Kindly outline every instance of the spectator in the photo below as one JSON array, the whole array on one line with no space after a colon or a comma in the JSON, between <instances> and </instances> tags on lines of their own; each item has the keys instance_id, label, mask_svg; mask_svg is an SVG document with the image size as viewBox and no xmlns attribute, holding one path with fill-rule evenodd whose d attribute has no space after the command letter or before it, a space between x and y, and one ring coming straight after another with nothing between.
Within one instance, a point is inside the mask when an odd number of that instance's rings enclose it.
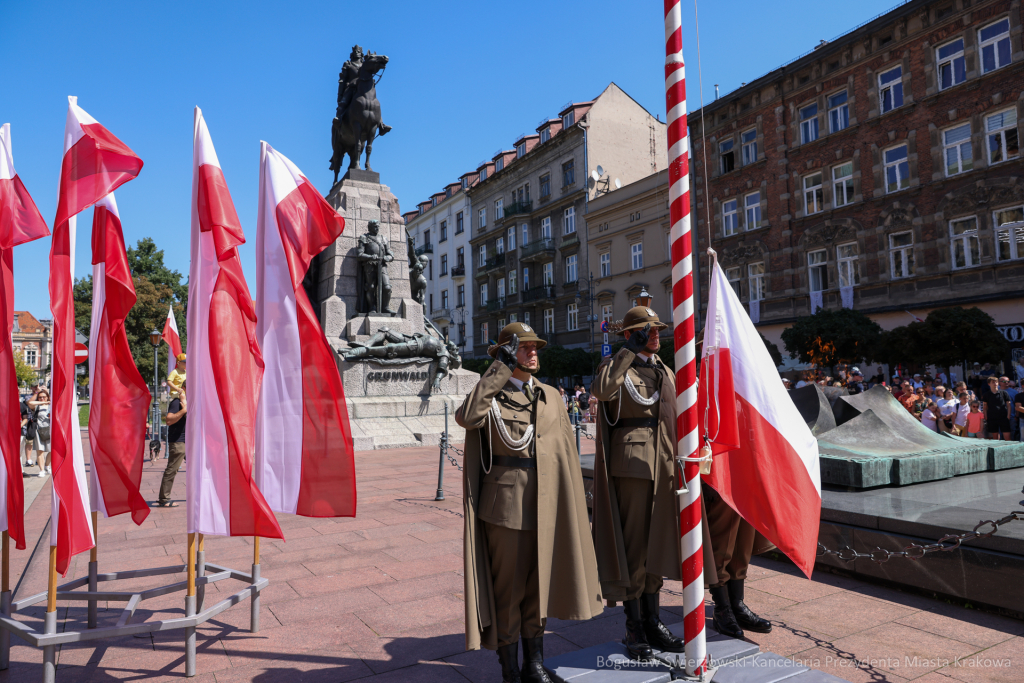
<instances>
[{"instance_id":1,"label":"spectator","mask_svg":"<svg viewBox=\"0 0 1024 683\"><path fill-rule=\"evenodd\" d=\"M948 381L946 373L940 368L936 375L935 379L943 385L947 385Z\"/></svg>"},{"instance_id":2,"label":"spectator","mask_svg":"<svg viewBox=\"0 0 1024 683\"><path fill-rule=\"evenodd\" d=\"M1024 391L1018 391L1014 399L1013 405L1018 424L1018 438L1020 441L1024 441Z\"/></svg>"},{"instance_id":3,"label":"spectator","mask_svg":"<svg viewBox=\"0 0 1024 683\"><path fill-rule=\"evenodd\" d=\"M808 385L814 383L814 377L812 373L807 372L802 375L800 379L796 384L796 388L798 389Z\"/></svg>"},{"instance_id":4,"label":"spectator","mask_svg":"<svg viewBox=\"0 0 1024 683\"><path fill-rule=\"evenodd\" d=\"M169 456L160 487L158 503L160 507L178 507L177 503L170 499L175 477L186 455L186 446L185 439L187 412L186 382L183 381L177 392L177 396L170 401L166 418L168 430Z\"/></svg>"},{"instance_id":5,"label":"spectator","mask_svg":"<svg viewBox=\"0 0 1024 683\"><path fill-rule=\"evenodd\" d=\"M790 379L783 377L782 380L784 387L787 391L791 389L792 387L792 383Z\"/></svg>"},{"instance_id":6,"label":"spectator","mask_svg":"<svg viewBox=\"0 0 1024 683\"><path fill-rule=\"evenodd\" d=\"M915 405L917 401L917 396L908 380L904 380L901 389L901 395L899 399L902 405L913 415L915 414Z\"/></svg>"},{"instance_id":7,"label":"spectator","mask_svg":"<svg viewBox=\"0 0 1024 683\"><path fill-rule=\"evenodd\" d=\"M862 373L858 367L853 367L850 372L849 380L847 384L848 393L851 395L855 395L864 392L866 389L864 385Z\"/></svg>"},{"instance_id":8,"label":"spectator","mask_svg":"<svg viewBox=\"0 0 1024 683\"><path fill-rule=\"evenodd\" d=\"M916 390L922 388L924 385L921 374L915 373L913 376L912 387Z\"/></svg>"},{"instance_id":9,"label":"spectator","mask_svg":"<svg viewBox=\"0 0 1024 683\"><path fill-rule=\"evenodd\" d=\"M23 468L33 466L35 462L32 455L35 437L35 423L32 411L29 407L26 400L20 401L21 429L21 434L19 455Z\"/></svg>"},{"instance_id":10,"label":"spectator","mask_svg":"<svg viewBox=\"0 0 1024 683\"><path fill-rule=\"evenodd\" d=\"M980 402L976 400L970 401L970 411L967 416L967 438L984 438L983 429L983 414L980 409Z\"/></svg>"},{"instance_id":11,"label":"spectator","mask_svg":"<svg viewBox=\"0 0 1024 683\"><path fill-rule=\"evenodd\" d=\"M970 411L970 399L968 393L965 391L960 393L956 407L956 414L954 420L954 433L958 436L964 436L967 431L967 422Z\"/></svg>"},{"instance_id":12,"label":"spectator","mask_svg":"<svg viewBox=\"0 0 1024 683\"><path fill-rule=\"evenodd\" d=\"M1001 434L1002 440L1010 440L1010 427L1011 405L1008 393L1004 390L999 388L999 381L996 377L988 376L988 389L982 395L981 399L985 406L985 415L987 438L999 440Z\"/></svg>"},{"instance_id":13,"label":"spectator","mask_svg":"<svg viewBox=\"0 0 1024 683\"><path fill-rule=\"evenodd\" d=\"M570 420L573 425L577 425L580 421L581 413L579 399L574 395L569 397L569 412Z\"/></svg>"},{"instance_id":14,"label":"spectator","mask_svg":"<svg viewBox=\"0 0 1024 683\"><path fill-rule=\"evenodd\" d=\"M568 411L568 399L566 395L565 389L560 384L558 387L558 391L563 402L563 403Z\"/></svg>"},{"instance_id":15,"label":"spectator","mask_svg":"<svg viewBox=\"0 0 1024 683\"><path fill-rule=\"evenodd\" d=\"M590 422L595 423L597 422L597 413L599 402L596 396L592 392L588 392L588 411L590 415Z\"/></svg>"},{"instance_id":16,"label":"spectator","mask_svg":"<svg viewBox=\"0 0 1024 683\"><path fill-rule=\"evenodd\" d=\"M941 413L943 421L945 422L945 431L952 432L957 411L958 403L951 389L946 389L943 393L943 399L935 401Z\"/></svg>"},{"instance_id":17,"label":"spectator","mask_svg":"<svg viewBox=\"0 0 1024 683\"><path fill-rule=\"evenodd\" d=\"M921 414L921 421L924 426L933 431L937 432L941 430L940 425L940 412L934 400L928 399Z\"/></svg>"},{"instance_id":18,"label":"spectator","mask_svg":"<svg viewBox=\"0 0 1024 683\"><path fill-rule=\"evenodd\" d=\"M173 398L178 395L178 389L184 384L186 377L186 353L180 353L176 358L177 362L174 370L169 373L167 381L170 386L170 396Z\"/></svg>"},{"instance_id":19,"label":"spectator","mask_svg":"<svg viewBox=\"0 0 1024 683\"><path fill-rule=\"evenodd\" d=\"M44 477L51 472L50 459L51 426L50 421L50 397L47 389L41 389L34 398L28 401L28 406L33 412L35 427L35 438L34 443L37 454L36 461L39 468L38 477Z\"/></svg>"},{"instance_id":20,"label":"spectator","mask_svg":"<svg viewBox=\"0 0 1024 683\"><path fill-rule=\"evenodd\" d=\"M1016 396L1018 392L1011 380L1005 376L999 378L1000 388L1008 394L1011 406L1011 415L1010 419L1011 427L1011 438L1017 441L1017 421L1015 418L1015 410L1012 409Z\"/></svg>"},{"instance_id":21,"label":"spectator","mask_svg":"<svg viewBox=\"0 0 1024 683\"><path fill-rule=\"evenodd\" d=\"M580 384L580 392L577 398L580 408L582 417L582 421L586 423L590 421L590 412L589 408L590 402L590 395L584 386Z\"/></svg>"}]
</instances>

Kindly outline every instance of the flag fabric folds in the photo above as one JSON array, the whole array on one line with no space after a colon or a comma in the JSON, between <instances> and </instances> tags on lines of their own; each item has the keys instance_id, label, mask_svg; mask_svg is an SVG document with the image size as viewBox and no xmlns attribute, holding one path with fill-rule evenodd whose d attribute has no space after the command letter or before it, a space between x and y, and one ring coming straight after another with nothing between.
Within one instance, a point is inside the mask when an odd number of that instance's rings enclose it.
<instances>
[{"instance_id":1,"label":"flag fabric folds","mask_svg":"<svg viewBox=\"0 0 1024 683\"><path fill-rule=\"evenodd\" d=\"M18 549L26 549L24 529L24 494L20 458L20 403L12 339L14 317L13 247L49 235L48 226L14 169L10 129L10 123L0 126L0 456L3 460L0 477L0 530L6 530L14 540Z\"/></svg>"},{"instance_id":2,"label":"flag fabric folds","mask_svg":"<svg viewBox=\"0 0 1024 683\"><path fill-rule=\"evenodd\" d=\"M265 365L256 426L256 479L269 505L276 511L312 517L355 516L356 490L352 435L339 369L301 282L313 258L340 236L346 224L293 163L263 141L261 155L257 241L257 334Z\"/></svg>"},{"instance_id":3,"label":"flag fabric folds","mask_svg":"<svg viewBox=\"0 0 1024 683\"><path fill-rule=\"evenodd\" d=\"M88 492L75 391L75 366L74 362L75 320L72 289L73 281L77 214L138 175L143 163L130 149L77 105L77 98L69 97L59 195L51 247L49 290L53 320L53 345L51 373L51 457L54 489L51 526L51 544L57 548L56 567L61 576L66 575L71 557L92 547L94 541L89 513Z\"/></svg>"},{"instance_id":4,"label":"flag fabric folds","mask_svg":"<svg viewBox=\"0 0 1024 683\"><path fill-rule=\"evenodd\" d=\"M701 434L708 438L714 455L711 475L704 475L704 481L713 487L731 507L789 557L809 578L815 561L821 505L819 459L817 443L782 384L769 353L716 260L713 269L700 374L698 402Z\"/></svg>"},{"instance_id":5,"label":"flag fabric folds","mask_svg":"<svg viewBox=\"0 0 1024 683\"><path fill-rule=\"evenodd\" d=\"M173 306L169 306L169 311L162 334L162 339L169 345L168 360L168 375L176 368L177 356L182 352L182 348L173 310Z\"/></svg>"},{"instance_id":6,"label":"flag fabric folds","mask_svg":"<svg viewBox=\"0 0 1024 683\"><path fill-rule=\"evenodd\" d=\"M140 525L150 513L148 504L139 491L144 457L147 413L150 405L151 394L133 359L124 327L125 319L137 299L128 263L121 223L114 194L110 193L95 204L92 230L93 302L89 350L91 405L89 416L89 435L91 454L92 509L108 517L130 512L135 523Z\"/></svg>"},{"instance_id":7,"label":"flag fabric folds","mask_svg":"<svg viewBox=\"0 0 1024 683\"><path fill-rule=\"evenodd\" d=\"M250 535L284 538L275 516L257 486L253 475L256 410L264 364L256 337L256 316L236 248L244 242L244 235L236 213L209 132L200 110L196 107L194 126L190 277L188 315L188 362L186 442L187 458L187 531L216 535Z\"/></svg>"}]
</instances>

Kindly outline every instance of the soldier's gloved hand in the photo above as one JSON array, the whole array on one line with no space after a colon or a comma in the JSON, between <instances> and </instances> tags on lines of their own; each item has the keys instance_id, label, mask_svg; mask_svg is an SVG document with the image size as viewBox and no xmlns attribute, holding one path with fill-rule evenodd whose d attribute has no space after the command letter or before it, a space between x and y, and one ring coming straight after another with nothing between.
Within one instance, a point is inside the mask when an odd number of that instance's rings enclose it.
<instances>
[{"instance_id":1,"label":"soldier's gloved hand","mask_svg":"<svg viewBox=\"0 0 1024 683\"><path fill-rule=\"evenodd\" d=\"M517 357L517 353L519 342L518 336L513 334L508 343L498 346L495 356L496 360L506 365L510 370L514 372L518 364Z\"/></svg>"},{"instance_id":2,"label":"soldier's gloved hand","mask_svg":"<svg viewBox=\"0 0 1024 683\"><path fill-rule=\"evenodd\" d=\"M639 330L633 330L625 343L625 348L635 354L642 352L648 343L651 325L649 322L645 327Z\"/></svg>"}]
</instances>

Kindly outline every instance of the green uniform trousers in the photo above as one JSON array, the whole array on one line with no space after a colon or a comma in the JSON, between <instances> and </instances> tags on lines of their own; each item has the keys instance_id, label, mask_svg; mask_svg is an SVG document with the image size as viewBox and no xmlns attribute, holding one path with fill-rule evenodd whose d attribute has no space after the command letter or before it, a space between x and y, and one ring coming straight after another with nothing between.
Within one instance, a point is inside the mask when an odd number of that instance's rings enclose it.
<instances>
[{"instance_id":1,"label":"green uniform trousers","mask_svg":"<svg viewBox=\"0 0 1024 683\"><path fill-rule=\"evenodd\" d=\"M516 643L521 638L543 637L546 621L540 617L540 605L537 546L537 532L511 529L484 522L494 595L498 647Z\"/></svg>"},{"instance_id":2,"label":"green uniform trousers","mask_svg":"<svg viewBox=\"0 0 1024 683\"><path fill-rule=\"evenodd\" d=\"M615 489L629 575L629 584L626 600L638 599L642 593L656 593L661 590L664 578L646 571L652 512L654 501L654 481L645 479L618 477L612 477L611 481Z\"/></svg>"}]
</instances>

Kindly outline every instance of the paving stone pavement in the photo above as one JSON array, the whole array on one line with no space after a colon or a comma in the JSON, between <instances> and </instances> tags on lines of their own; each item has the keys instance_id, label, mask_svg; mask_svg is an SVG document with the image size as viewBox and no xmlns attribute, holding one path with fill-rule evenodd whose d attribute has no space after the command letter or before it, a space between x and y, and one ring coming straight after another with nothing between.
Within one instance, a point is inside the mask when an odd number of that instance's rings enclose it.
<instances>
[{"instance_id":1,"label":"paving stone pavement","mask_svg":"<svg viewBox=\"0 0 1024 683\"><path fill-rule=\"evenodd\" d=\"M262 595L261 632L248 633L249 604L233 607L198 629L197 683L339 681L477 683L500 681L496 657L489 651L465 652L463 619L461 477L455 467L445 465L444 502L435 502L439 451L435 447L357 452L358 517L349 519L314 519L280 515L287 540L261 542L262 575L271 582ZM748 634L763 652L773 652L853 682L992 683L1024 680L1024 623L820 571L808 582L789 564L756 557L747 584L747 604L774 623L771 635ZM182 631L63 646L58 653L57 682L182 680L185 674ZM183 564L186 539L184 508L157 509L137 528L127 515L99 522L99 571ZM619 606L586 623L549 619L544 646L548 658L622 638L624 617ZM14 583L20 576L49 516L51 493L47 484L32 503L27 518L29 549L11 552ZM206 538L207 561L248 571L252 555L252 538ZM34 681L41 677L42 653L12 637L11 668L0 673L0 683ZM17 598L44 591L46 539L25 573ZM182 593L144 603L136 614L163 618L183 614ZM671 625L682 620L681 585L667 581L662 599L664 620ZM85 609L59 604L59 631L82 627ZM144 469L143 495L154 501L165 461ZM117 591L167 583L165 576L106 585ZM237 583L223 582L207 589L208 604L238 589ZM87 574L87 552L74 558L67 578ZM113 623L121 613L117 604L101 605L100 623ZM185 476L180 473L173 491L179 502L185 497ZM37 608L27 618L42 619Z\"/></svg>"}]
</instances>

